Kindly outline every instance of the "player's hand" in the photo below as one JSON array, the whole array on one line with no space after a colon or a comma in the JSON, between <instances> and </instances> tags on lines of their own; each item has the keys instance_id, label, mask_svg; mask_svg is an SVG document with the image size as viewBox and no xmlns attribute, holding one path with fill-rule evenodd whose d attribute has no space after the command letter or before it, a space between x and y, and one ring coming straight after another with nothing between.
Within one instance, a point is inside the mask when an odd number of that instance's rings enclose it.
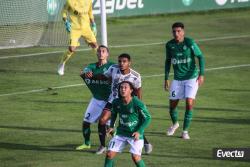
<instances>
[{"instance_id":1,"label":"player's hand","mask_svg":"<svg viewBox=\"0 0 250 167\"><path fill-rule=\"evenodd\" d=\"M204 76L200 75L197 79L198 85L201 86L204 82Z\"/></svg>"},{"instance_id":2,"label":"player's hand","mask_svg":"<svg viewBox=\"0 0 250 167\"><path fill-rule=\"evenodd\" d=\"M114 130L114 128L109 128L106 133L107 135L108 136L113 134Z\"/></svg>"},{"instance_id":3,"label":"player's hand","mask_svg":"<svg viewBox=\"0 0 250 167\"><path fill-rule=\"evenodd\" d=\"M64 21L65 27L67 32L70 32L71 30L71 24L69 20L67 19L65 19L65 23Z\"/></svg>"},{"instance_id":4,"label":"player's hand","mask_svg":"<svg viewBox=\"0 0 250 167\"><path fill-rule=\"evenodd\" d=\"M85 77L84 71L80 71L80 77L84 79Z\"/></svg>"},{"instance_id":5,"label":"player's hand","mask_svg":"<svg viewBox=\"0 0 250 167\"><path fill-rule=\"evenodd\" d=\"M97 36L97 29L96 24L97 23L93 22L91 24L91 29L94 35Z\"/></svg>"},{"instance_id":6,"label":"player's hand","mask_svg":"<svg viewBox=\"0 0 250 167\"><path fill-rule=\"evenodd\" d=\"M92 78L93 76L93 72L91 71L87 72L85 74L86 79L87 78Z\"/></svg>"},{"instance_id":7,"label":"player's hand","mask_svg":"<svg viewBox=\"0 0 250 167\"><path fill-rule=\"evenodd\" d=\"M134 140L139 140L140 134L139 132L135 132L131 135L134 137Z\"/></svg>"},{"instance_id":8,"label":"player's hand","mask_svg":"<svg viewBox=\"0 0 250 167\"><path fill-rule=\"evenodd\" d=\"M165 80L164 83L164 87L165 91L168 91L170 86L170 81L169 80Z\"/></svg>"}]
</instances>

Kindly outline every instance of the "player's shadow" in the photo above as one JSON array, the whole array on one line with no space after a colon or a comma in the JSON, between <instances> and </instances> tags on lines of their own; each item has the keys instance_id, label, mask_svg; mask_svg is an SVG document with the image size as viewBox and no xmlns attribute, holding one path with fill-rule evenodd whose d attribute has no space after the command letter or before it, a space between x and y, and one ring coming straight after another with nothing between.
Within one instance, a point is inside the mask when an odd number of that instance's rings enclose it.
<instances>
[{"instance_id":1,"label":"player's shadow","mask_svg":"<svg viewBox=\"0 0 250 167\"><path fill-rule=\"evenodd\" d=\"M61 151L78 152L84 152L95 153L95 150L90 150L78 151L74 149L79 145L71 144L60 145L48 146L41 146L37 145L21 144L13 143L1 142L0 144L0 148L11 150L28 150L45 151Z\"/></svg>"},{"instance_id":2,"label":"player's shadow","mask_svg":"<svg viewBox=\"0 0 250 167\"><path fill-rule=\"evenodd\" d=\"M74 129L69 129L53 128L48 128L36 127L32 127L18 126L4 125L0 125L0 128L10 129L19 130L25 130L36 131L51 132L65 132L76 133L80 133L83 132L79 129L80 130ZM93 130L92 129L91 133L97 133L97 131Z\"/></svg>"}]
</instances>

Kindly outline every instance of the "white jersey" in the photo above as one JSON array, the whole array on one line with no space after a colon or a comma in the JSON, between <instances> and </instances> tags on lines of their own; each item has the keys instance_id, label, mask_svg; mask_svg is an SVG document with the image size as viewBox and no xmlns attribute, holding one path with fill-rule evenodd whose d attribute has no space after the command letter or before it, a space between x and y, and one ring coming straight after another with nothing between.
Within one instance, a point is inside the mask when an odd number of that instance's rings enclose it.
<instances>
[{"instance_id":1,"label":"white jersey","mask_svg":"<svg viewBox=\"0 0 250 167\"><path fill-rule=\"evenodd\" d=\"M112 103L112 101L116 98L118 98L118 89L119 83L121 83L123 81L127 81L131 82L136 89L141 88L141 78L140 74L132 69L130 69L130 73L129 73L125 75L122 74L118 65L116 64L111 66L110 66L108 70L105 72L104 73L105 76L109 78L112 78L112 83L111 90L112 92L109 98L108 102Z\"/></svg>"}]
</instances>

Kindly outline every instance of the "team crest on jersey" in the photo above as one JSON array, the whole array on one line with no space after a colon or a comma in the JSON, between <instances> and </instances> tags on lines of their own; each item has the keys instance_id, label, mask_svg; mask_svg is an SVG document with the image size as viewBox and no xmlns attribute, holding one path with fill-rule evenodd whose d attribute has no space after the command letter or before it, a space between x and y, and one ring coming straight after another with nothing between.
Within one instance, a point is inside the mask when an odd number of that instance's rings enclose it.
<instances>
[{"instance_id":1,"label":"team crest on jersey","mask_svg":"<svg viewBox=\"0 0 250 167\"><path fill-rule=\"evenodd\" d=\"M183 47L183 50L186 50L187 48L187 46L185 44Z\"/></svg>"},{"instance_id":2,"label":"team crest on jersey","mask_svg":"<svg viewBox=\"0 0 250 167\"><path fill-rule=\"evenodd\" d=\"M107 71L107 70L106 66L103 70L103 72Z\"/></svg>"}]
</instances>

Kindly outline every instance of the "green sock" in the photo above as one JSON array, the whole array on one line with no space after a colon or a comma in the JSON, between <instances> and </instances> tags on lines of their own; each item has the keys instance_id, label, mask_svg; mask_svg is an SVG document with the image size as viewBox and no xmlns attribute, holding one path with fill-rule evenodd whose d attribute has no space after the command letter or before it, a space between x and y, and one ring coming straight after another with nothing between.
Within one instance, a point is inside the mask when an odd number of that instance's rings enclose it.
<instances>
[{"instance_id":1,"label":"green sock","mask_svg":"<svg viewBox=\"0 0 250 167\"><path fill-rule=\"evenodd\" d=\"M85 140L85 144L88 145L90 145L90 136L91 132L90 125L91 124L88 123L84 124L84 125L82 129L83 136Z\"/></svg>"},{"instance_id":2,"label":"green sock","mask_svg":"<svg viewBox=\"0 0 250 167\"><path fill-rule=\"evenodd\" d=\"M145 164L143 160L139 160L141 161L136 162L136 167L145 167Z\"/></svg>"},{"instance_id":3,"label":"green sock","mask_svg":"<svg viewBox=\"0 0 250 167\"><path fill-rule=\"evenodd\" d=\"M106 156L105 161L104 167L113 167L114 165L114 160L112 159L108 159Z\"/></svg>"},{"instance_id":4,"label":"green sock","mask_svg":"<svg viewBox=\"0 0 250 167\"><path fill-rule=\"evenodd\" d=\"M178 112L177 108L170 108L170 116L173 124L177 123L178 119Z\"/></svg>"},{"instance_id":5,"label":"green sock","mask_svg":"<svg viewBox=\"0 0 250 167\"><path fill-rule=\"evenodd\" d=\"M183 127L183 131L187 131L190 126L190 125L192 118L192 110L186 110L185 114Z\"/></svg>"}]
</instances>

